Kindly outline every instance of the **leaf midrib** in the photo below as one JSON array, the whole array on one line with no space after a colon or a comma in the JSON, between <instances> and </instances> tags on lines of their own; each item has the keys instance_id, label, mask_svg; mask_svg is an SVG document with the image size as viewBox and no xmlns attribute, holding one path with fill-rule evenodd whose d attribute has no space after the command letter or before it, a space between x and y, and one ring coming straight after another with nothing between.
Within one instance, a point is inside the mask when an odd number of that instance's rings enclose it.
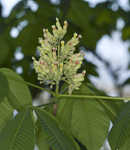
<instances>
[{"instance_id":1,"label":"leaf midrib","mask_svg":"<svg viewBox=\"0 0 130 150\"><path fill-rule=\"evenodd\" d=\"M52 132L53 136L54 138L55 136L55 138L59 144L61 148L65 148L62 146L62 141L59 137L58 139L57 133L56 135L54 130L53 132L53 129L49 126L47 125L50 131ZM58 129L62 132L63 132L60 128ZM44 119L41 118L42 117L40 117L42 121ZM39 112L38 111L39 115L41 116Z\"/></svg>"},{"instance_id":2,"label":"leaf midrib","mask_svg":"<svg viewBox=\"0 0 130 150\"><path fill-rule=\"evenodd\" d=\"M9 149L10 150L12 150L12 148L16 139L18 133L20 128L21 128L22 125L26 115L26 111L24 114L25 115L23 115L18 127L18 129L17 127L14 135L14 138L12 138L12 142L11 143L13 144L10 144Z\"/></svg>"}]
</instances>

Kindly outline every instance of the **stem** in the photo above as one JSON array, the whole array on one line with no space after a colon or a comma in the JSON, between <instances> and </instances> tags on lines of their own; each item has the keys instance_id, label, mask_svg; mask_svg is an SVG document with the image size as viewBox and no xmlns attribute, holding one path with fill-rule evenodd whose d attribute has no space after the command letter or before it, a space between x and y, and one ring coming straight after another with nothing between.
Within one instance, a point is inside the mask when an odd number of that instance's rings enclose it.
<instances>
[{"instance_id":1,"label":"stem","mask_svg":"<svg viewBox=\"0 0 130 150\"><path fill-rule=\"evenodd\" d=\"M54 96L55 96L55 92L52 91L48 89L43 88L37 85L31 83L23 80L19 80L13 77L14 78L10 77L10 79L15 81L18 82L23 83L30 86L38 89L43 90L48 92Z\"/></svg>"},{"instance_id":2,"label":"stem","mask_svg":"<svg viewBox=\"0 0 130 150\"><path fill-rule=\"evenodd\" d=\"M65 98L69 98L84 99L88 99L86 98L91 99L107 100L120 100L118 101L122 100L126 100L130 101L130 97L116 97L102 96L96 96L82 95L57 95L57 98L62 98L60 99ZM59 102L59 100L55 100L55 97L54 100L52 102L45 104L43 104L39 106L33 106L33 108L45 106L54 104L54 110L53 115L57 114L56 113L57 106L57 102Z\"/></svg>"},{"instance_id":3,"label":"stem","mask_svg":"<svg viewBox=\"0 0 130 150\"><path fill-rule=\"evenodd\" d=\"M24 83L28 85L38 89L47 91L48 92L54 96L55 96L55 93L53 91L43 88L39 86L26 81L23 81Z\"/></svg>"},{"instance_id":4,"label":"stem","mask_svg":"<svg viewBox=\"0 0 130 150\"><path fill-rule=\"evenodd\" d=\"M56 84L56 97L55 95L56 100L58 100L59 92L59 81L57 81ZM56 116L57 109L57 105L58 104L54 103L53 108L53 115Z\"/></svg>"},{"instance_id":5,"label":"stem","mask_svg":"<svg viewBox=\"0 0 130 150\"><path fill-rule=\"evenodd\" d=\"M56 98L58 96L59 90L59 82L56 82Z\"/></svg>"},{"instance_id":6,"label":"stem","mask_svg":"<svg viewBox=\"0 0 130 150\"><path fill-rule=\"evenodd\" d=\"M102 100L100 99L109 100L126 100L130 101L130 97L117 97L103 96L97 96L83 95L58 95L59 98L70 98L83 99L88 99L86 98L91 99L99 99Z\"/></svg>"},{"instance_id":7,"label":"stem","mask_svg":"<svg viewBox=\"0 0 130 150\"><path fill-rule=\"evenodd\" d=\"M56 96L55 92L52 91L48 89L46 89L37 85L31 83L24 80L20 80L13 77L9 77L10 79L15 81L18 82L23 83L29 86L42 90L46 91L54 96Z\"/></svg>"}]
</instances>

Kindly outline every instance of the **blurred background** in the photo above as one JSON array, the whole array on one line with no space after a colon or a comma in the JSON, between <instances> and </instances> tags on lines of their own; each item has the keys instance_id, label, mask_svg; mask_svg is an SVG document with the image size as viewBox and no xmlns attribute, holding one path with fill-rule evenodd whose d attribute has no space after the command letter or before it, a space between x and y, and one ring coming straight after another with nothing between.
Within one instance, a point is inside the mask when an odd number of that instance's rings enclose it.
<instances>
[{"instance_id":1,"label":"blurred background","mask_svg":"<svg viewBox=\"0 0 130 150\"><path fill-rule=\"evenodd\" d=\"M87 71L86 80L88 82L92 82L97 88L102 90L106 92L106 94L113 96L130 96L130 27L130 0L0 0L0 67L7 67L14 70L19 74L27 81L38 85L37 76L33 68L32 60L32 56L38 57L39 54L37 50L38 42L38 37L42 37L42 32L43 28L47 28L51 29L51 25L56 23L54 22L57 16L63 24L63 20L67 20L69 24L68 33L66 37L66 40L70 39L75 31L76 32L82 35L82 38L77 50L82 50L86 53L85 58L86 58L82 67ZM49 95L47 92L42 92L36 89L30 87L31 92L34 100L39 100L40 104L48 101ZM105 150L109 149L108 144L105 143L105 146L101 149ZM36 105L38 103L33 103Z\"/></svg>"},{"instance_id":2,"label":"blurred background","mask_svg":"<svg viewBox=\"0 0 130 150\"><path fill-rule=\"evenodd\" d=\"M69 24L68 33L66 37L67 40L72 37L74 31L82 35L82 38L79 47L76 49L85 51L86 54L84 63L83 68L85 68L87 72L86 80L91 81L96 87L105 91L108 95L117 96L130 96L130 41L129 43L130 35L130 0L0 0L0 67L7 67L12 69L22 76L25 80L35 84L39 84L35 73L33 67L32 60L32 56L38 56L37 48L38 44L38 37L42 37L42 28L49 28L50 30L52 24L55 24L55 18L57 17L62 21L67 20ZM30 88L34 99L40 92L36 89Z\"/></svg>"}]
</instances>

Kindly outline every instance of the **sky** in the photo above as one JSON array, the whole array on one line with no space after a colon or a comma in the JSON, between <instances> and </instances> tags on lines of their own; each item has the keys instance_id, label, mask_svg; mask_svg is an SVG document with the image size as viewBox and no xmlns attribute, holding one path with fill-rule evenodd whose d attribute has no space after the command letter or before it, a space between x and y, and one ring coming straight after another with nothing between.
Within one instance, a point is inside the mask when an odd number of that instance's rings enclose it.
<instances>
[{"instance_id":1,"label":"sky","mask_svg":"<svg viewBox=\"0 0 130 150\"><path fill-rule=\"evenodd\" d=\"M6 16L4 17L8 16L12 8L16 3L20 1L21 0L1 0L2 4L3 4L3 8L2 13L3 11L3 16Z\"/></svg>"},{"instance_id":2,"label":"sky","mask_svg":"<svg viewBox=\"0 0 130 150\"><path fill-rule=\"evenodd\" d=\"M120 17L117 22L117 28L116 30L112 32L112 36L104 35L98 42L96 50L98 54L110 63L113 69L116 69L121 68L120 75L121 76L120 81L121 83L126 77L127 79L130 75L130 72L128 72L127 73L126 68L130 59L127 48L128 48L129 44L129 42L123 42L121 38L121 32L120 32L123 27L125 23L124 22ZM96 59L91 53L87 53L86 55L86 59L97 65L98 68L99 78L96 78L92 76L90 76L90 78L94 83L96 86L107 91L109 95L115 95L117 94L115 88L114 90L113 81L103 63ZM19 0L1 0L2 3L4 8L3 9L3 16L6 17L8 16L10 12L13 7ZM123 9L128 10L130 9L128 6L128 0L118 0L118 3ZM94 7L97 3L102 2L107 0L86 0L84 1L88 1L91 7ZM21 59L24 57L20 50L21 49L18 49L14 57L20 60ZM12 37L16 38L18 35L18 29L14 27L11 31L11 33ZM38 9L37 5L31 0L29 2L30 7L34 10L34 11ZM18 73L22 73L22 68L18 67L17 70ZM113 9L117 8L119 6L114 6ZM51 0L54 2L53 3L57 1L58 0ZM23 23L24 26L25 25L27 23ZM107 90L106 88L107 86Z\"/></svg>"},{"instance_id":3,"label":"sky","mask_svg":"<svg viewBox=\"0 0 130 150\"><path fill-rule=\"evenodd\" d=\"M130 9L128 3L129 0L117 0L118 1L118 5L121 6L124 10L129 10ZM95 6L97 3L104 2L108 0L84 0L90 3L91 6ZM115 0L116 1L116 0Z\"/></svg>"}]
</instances>

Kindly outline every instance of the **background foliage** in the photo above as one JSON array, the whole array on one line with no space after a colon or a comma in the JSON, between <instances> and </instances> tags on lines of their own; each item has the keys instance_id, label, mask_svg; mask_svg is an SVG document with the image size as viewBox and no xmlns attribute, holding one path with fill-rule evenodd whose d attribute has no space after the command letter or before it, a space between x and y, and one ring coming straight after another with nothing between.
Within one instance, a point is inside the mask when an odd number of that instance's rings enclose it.
<instances>
[{"instance_id":1,"label":"background foliage","mask_svg":"<svg viewBox=\"0 0 130 150\"><path fill-rule=\"evenodd\" d=\"M120 78L116 71L111 68L111 65L96 52L96 47L99 40L106 34L111 36L112 31L116 29L117 20L120 18L124 20L125 24L122 30L121 29L122 40L129 41L130 35L130 18L129 20L130 11L125 11L119 4L118 0L107 0L104 2L98 3L94 8L87 2L83 0L60 0L54 3L50 0L38 0L33 1L38 7L36 10L28 4L30 0L22 0L15 5L8 17L2 16L2 6L0 1L0 68L4 68L6 67L17 71L19 66L23 68L21 75L25 80L38 85L37 78L32 66L32 56L36 55L38 58L38 54L36 50L38 43L38 37L42 37L42 29L50 27L50 25L55 23L55 18L58 17L62 22L66 19L69 23L69 27L67 39L71 38L73 32L81 33L83 37L80 43L78 50L83 49L87 52L91 52L95 57L104 63L114 80L115 85L119 91L121 97L121 89L130 83L130 78L126 79L123 83L119 84L117 82ZM70 99L69 101L63 100L60 102L56 118L60 121L60 125L65 128L74 136L75 140L70 137L71 145L68 141L67 132L62 140L63 134L59 125L59 123L55 122L55 118L49 114L44 110L36 110L36 112L40 118L37 126L39 126L36 134L38 138L37 144L38 143L40 150L44 149L49 150L48 142L53 146L54 150L61 150L68 147L71 150L75 147L79 147L83 150L87 149L90 150L99 150L104 143L107 137L108 137L112 150L115 150L120 147L120 150L129 150L130 136L129 126L130 110L130 105L119 101L117 102L111 102L93 99L95 100L86 99L86 101ZM20 141L19 136L13 141L14 145L9 143L10 148L4 144L6 138L8 137L7 142L16 133L15 129L8 133L7 137L3 137L7 128L5 125L12 114L14 109L20 110L25 106L30 105L32 100L42 91L30 87L31 94L21 78L12 71L5 69L0 69L0 131L2 130L0 137L0 146L3 146L3 150L10 149L14 150L15 144ZM16 127L18 135L21 134L21 130L25 127L29 126L30 130L24 132L25 134L20 136L26 137L25 141L22 140L21 147L32 138L30 143L34 143L33 119L29 116L32 116L32 111L30 109L19 113L16 117L15 122L9 121L10 126L9 131L12 125ZM90 75L98 77L97 69L95 65L87 60L85 60L82 68L86 69L86 75L82 88L74 94L93 95L106 95L106 93L98 90L91 84ZM15 57L20 50L25 56L20 60ZM18 30L18 35L14 36L10 33L14 28ZM17 123L22 116L24 122L26 123L21 122L21 128L17 127ZM113 124L113 128L108 136L108 131L110 124L110 120ZM52 138L47 137L41 133L41 130L47 130L47 134ZM32 150L33 145L28 144L24 150L28 149ZM115 5L119 6L116 10L112 8ZM129 63L127 70L130 70L130 60ZM20 150L19 145L15 149L19 150ZM39 122L45 125L41 127ZM56 129L54 134L52 128ZM22 81L20 82L15 81L16 79ZM55 133L60 136L55 137ZM51 113L51 109L47 108L48 109ZM5 127L5 130L1 129ZM56 141L52 140L56 139Z\"/></svg>"}]
</instances>

